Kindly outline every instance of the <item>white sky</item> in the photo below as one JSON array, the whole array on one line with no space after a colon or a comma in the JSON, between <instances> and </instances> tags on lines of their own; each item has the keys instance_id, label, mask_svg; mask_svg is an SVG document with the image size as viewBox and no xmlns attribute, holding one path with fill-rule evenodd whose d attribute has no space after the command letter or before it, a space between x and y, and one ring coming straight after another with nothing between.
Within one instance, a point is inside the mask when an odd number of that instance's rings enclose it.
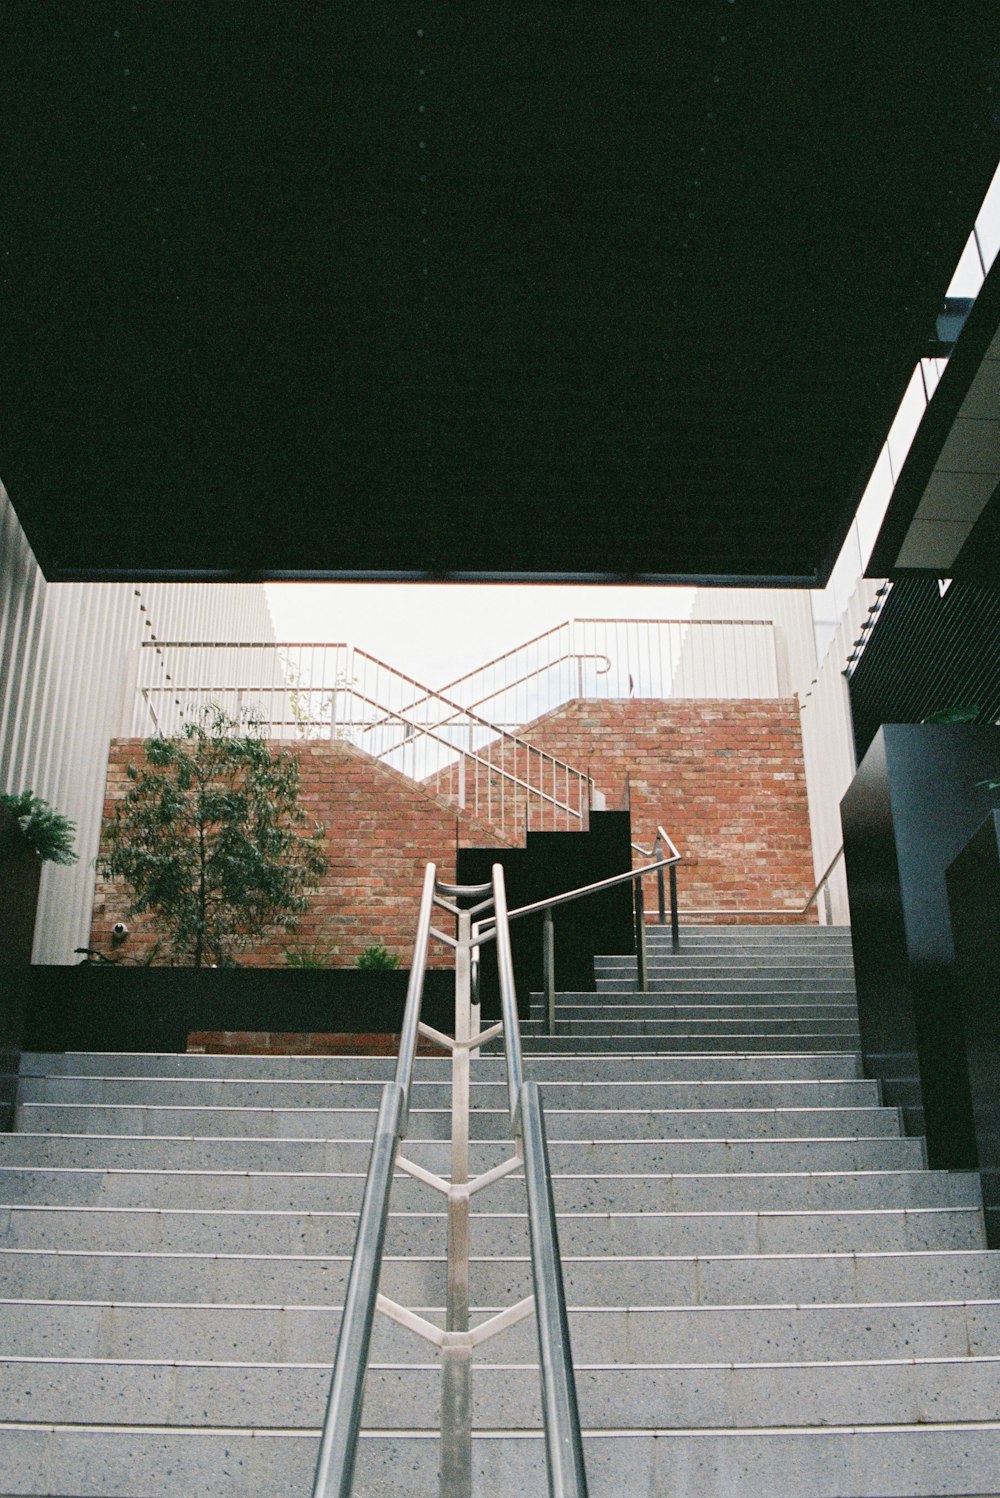
<instances>
[{"instance_id":1,"label":"white sky","mask_svg":"<svg viewBox=\"0 0 1000 1498\"><path fill-rule=\"evenodd\" d=\"M684 587L466 584L317 584L267 584L267 595L278 641L322 643L342 640L358 646L427 685L438 686L572 617L688 618L696 590Z\"/></svg>"}]
</instances>

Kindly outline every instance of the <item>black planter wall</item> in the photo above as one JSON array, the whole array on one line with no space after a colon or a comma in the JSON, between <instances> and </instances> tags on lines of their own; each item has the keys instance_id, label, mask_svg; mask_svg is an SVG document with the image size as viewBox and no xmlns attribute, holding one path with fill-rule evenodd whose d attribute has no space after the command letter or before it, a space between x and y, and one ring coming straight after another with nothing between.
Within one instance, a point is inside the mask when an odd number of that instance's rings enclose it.
<instances>
[{"instance_id":1,"label":"black planter wall","mask_svg":"<svg viewBox=\"0 0 1000 1498\"><path fill-rule=\"evenodd\" d=\"M20 978L30 967L42 866L41 860L32 849L21 849L0 861L0 1132L12 1127L26 992ZM4 807L0 807L0 833L12 819Z\"/></svg>"},{"instance_id":2,"label":"black planter wall","mask_svg":"<svg viewBox=\"0 0 1000 1498\"><path fill-rule=\"evenodd\" d=\"M982 1182L985 1218L989 1247L1000 1248L1000 812L991 813L946 872L955 955L955 987L960 1010L964 1062L968 1080L969 1125L973 1133Z\"/></svg>"},{"instance_id":3,"label":"black planter wall","mask_svg":"<svg viewBox=\"0 0 1000 1498\"><path fill-rule=\"evenodd\" d=\"M509 908L515 908L631 869L631 819L626 812L592 812L588 832L528 832L525 848L461 849L458 858L458 883L488 883L493 863L503 864ZM634 952L631 885L627 884L554 910L556 980L560 990L590 992L595 990L594 954ZM542 914L512 922L511 933L519 1012L527 1018L531 993L543 990ZM493 944L482 949L481 999L483 1019L499 1016L499 992Z\"/></svg>"},{"instance_id":4,"label":"black planter wall","mask_svg":"<svg viewBox=\"0 0 1000 1498\"><path fill-rule=\"evenodd\" d=\"M1000 730L994 726L886 724L876 734L841 805L862 1044L866 1073L882 1079L886 1102L902 1105L908 1130L926 1135L930 1165L936 1168L975 1168L977 1161L960 1018L954 988L954 952L945 872L991 808L1000 804L1000 795L978 785L1000 767Z\"/></svg>"},{"instance_id":5,"label":"black planter wall","mask_svg":"<svg viewBox=\"0 0 1000 1498\"><path fill-rule=\"evenodd\" d=\"M83 1050L184 1052L189 1032L203 1030L374 1033L396 1033L400 1029L409 974L405 971L317 970L134 968L86 964L78 967L34 967L21 974L26 1005L23 1041L24 1050ZM454 980L451 971L432 970L426 974L422 1015L433 1026L451 1032L454 1021Z\"/></svg>"}]
</instances>

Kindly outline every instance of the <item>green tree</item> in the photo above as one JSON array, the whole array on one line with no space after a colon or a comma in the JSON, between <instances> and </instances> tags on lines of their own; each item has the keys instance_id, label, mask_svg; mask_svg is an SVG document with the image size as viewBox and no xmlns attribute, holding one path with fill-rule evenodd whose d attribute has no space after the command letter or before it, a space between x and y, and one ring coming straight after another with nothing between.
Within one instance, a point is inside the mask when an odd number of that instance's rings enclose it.
<instances>
[{"instance_id":1,"label":"green tree","mask_svg":"<svg viewBox=\"0 0 1000 1498\"><path fill-rule=\"evenodd\" d=\"M294 931L298 916L308 908L308 891L327 870L320 826L303 835L306 814L299 806L298 759L289 752L273 752L255 724L241 725L212 707L174 738L154 737L144 743L146 766L127 765L130 785L106 831L105 850L97 865L103 876L122 880L129 890L129 916L150 914L173 959L195 966L232 964L235 953L275 930Z\"/></svg>"}]
</instances>

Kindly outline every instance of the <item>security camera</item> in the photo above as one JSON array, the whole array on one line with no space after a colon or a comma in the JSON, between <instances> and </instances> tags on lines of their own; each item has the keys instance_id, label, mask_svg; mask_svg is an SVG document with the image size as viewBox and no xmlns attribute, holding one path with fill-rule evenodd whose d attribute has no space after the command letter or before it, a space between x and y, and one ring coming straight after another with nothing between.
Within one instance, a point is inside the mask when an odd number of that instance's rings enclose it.
<instances>
[{"instance_id":1,"label":"security camera","mask_svg":"<svg viewBox=\"0 0 1000 1498\"><path fill-rule=\"evenodd\" d=\"M119 921L114 924L112 930L112 940L116 942L122 942L129 936L129 929L124 922Z\"/></svg>"}]
</instances>

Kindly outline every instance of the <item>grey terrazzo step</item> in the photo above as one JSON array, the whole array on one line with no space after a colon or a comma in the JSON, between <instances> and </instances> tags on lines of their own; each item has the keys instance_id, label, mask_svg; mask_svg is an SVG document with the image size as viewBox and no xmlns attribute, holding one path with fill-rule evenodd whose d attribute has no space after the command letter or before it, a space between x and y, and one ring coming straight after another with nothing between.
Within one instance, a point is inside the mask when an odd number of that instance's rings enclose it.
<instances>
[{"instance_id":1,"label":"grey terrazzo step","mask_svg":"<svg viewBox=\"0 0 1000 1498\"><path fill-rule=\"evenodd\" d=\"M703 1307L935 1301L942 1299L986 1300L1000 1296L1000 1268L986 1250L880 1253L610 1257L579 1256L562 1248L563 1273L568 1301L576 1306ZM351 1255L208 1254L24 1249L0 1251L0 1281L7 1296L26 1300L177 1301L205 1306L235 1301L247 1304L340 1305L346 1289ZM404 1304L442 1303L446 1292L445 1234L441 1232L435 1256L389 1255L383 1261L381 1289ZM481 1241L482 1257L474 1252L469 1273L475 1303L503 1304L531 1293L530 1259L507 1253L488 1256L493 1245Z\"/></svg>"},{"instance_id":2,"label":"grey terrazzo step","mask_svg":"<svg viewBox=\"0 0 1000 1498\"><path fill-rule=\"evenodd\" d=\"M984 1238L979 1205L846 1210L671 1212L561 1213L558 1230L562 1253L570 1255L616 1255L751 1254L980 1248ZM77 1207L7 1207L0 1209L0 1249L114 1250L126 1244L132 1252L216 1254L351 1254L355 1238L358 1214L352 1210L314 1212ZM445 1211L390 1211L386 1242L387 1255L437 1252L445 1238ZM504 1255L528 1252L527 1222L522 1212L472 1212L471 1239L474 1250ZM352 1196L360 1194L352 1179Z\"/></svg>"},{"instance_id":3,"label":"grey terrazzo step","mask_svg":"<svg viewBox=\"0 0 1000 1498\"><path fill-rule=\"evenodd\" d=\"M709 1171L804 1171L912 1169L925 1163L923 1141L915 1138L804 1138L789 1139L553 1140L549 1148L553 1174L699 1174ZM371 1144L363 1140L290 1140L263 1138L200 1138L111 1135L16 1135L0 1136L0 1159L5 1167L14 1165L195 1170L333 1171L364 1175L368 1165ZM439 1174L447 1171L451 1148L445 1141L407 1140L406 1152L415 1162ZM501 1142L480 1141L473 1144L471 1156L473 1171L490 1169L510 1157L510 1147Z\"/></svg>"},{"instance_id":4,"label":"grey terrazzo step","mask_svg":"<svg viewBox=\"0 0 1000 1498\"><path fill-rule=\"evenodd\" d=\"M22 1103L94 1103L141 1106L168 1105L284 1107L361 1107L377 1110L385 1084L379 1081L303 1081L230 1078L154 1078L66 1076L46 1077L26 1076L20 1080L19 1098ZM798 1080L752 1081L657 1081L583 1082L545 1081L541 1094L546 1108L598 1109L713 1106L759 1107L774 1106L876 1106L881 1098L877 1080L856 1079L840 1081ZM422 1082L413 1085L411 1106L416 1109L450 1107L450 1085ZM508 1103L507 1087L501 1082L471 1083L471 1108L502 1108Z\"/></svg>"},{"instance_id":5,"label":"grey terrazzo step","mask_svg":"<svg viewBox=\"0 0 1000 1498\"><path fill-rule=\"evenodd\" d=\"M556 1175L552 1186L560 1212L672 1211L718 1213L736 1212L827 1212L935 1208L982 1208L978 1173L931 1172L918 1167L898 1169L761 1173L748 1170L743 1172ZM85 1206L240 1211L357 1211L363 1194L364 1171L350 1173L178 1170L109 1169L96 1166L79 1168L35 1168L27 1166L0 1170L0 1202L44 1208ZM524 1211L524 1180L513 1174L489 1187L488 1204L493 1211ZM395 1210L428 1210L428 1188L401 1173L394 1180L392 1202Z\"/></svg>"},{"instance_id":6,"label":"grey terrazzo step","mask_svg":"<svg viewBox=\"0 0 1000 1498\"><path fill-rule=\"evenodd\" d=\"M885 1357L890 1348L897 1358L1000 1356L1000 1306L994 1301L943 1300L935 1302L642 1307L626 1309L570 1306L569 1317L574 1358L583 1362L660 1363L667 1348L673 1362L701 1365L748 1361L850 1361ZM0 1299L0 1338L20 1355L213 1361L280 1361L332 1363L340 1316L338 1307L327 1305L28 1300ZM378 1316L372 1337L373 1362L425 1362L427 1345L405 1329ZM530 1319L510 1328L492 1342L489 1358L532 1363L537 1357L537 1335ZM510 1302L506 1296L500 1306L484 1306L473 1313L473 1324ZM441 1309L414 1307L442 1325Z\"/></svg>"},{"instance_id":7,"label":"grey terrazzo step","mask_svg":"<svg viewBox=\"0 0 1000 1498\"><path fill-rule=\"evenodd\" d=\"M730 975L736 977L747 975L782 978L800 975L806 977L829 972L850 979L854 971L851 953L802 954L794 952L768 953L755 956L744 952L695 955L685 952L664 951L657 946L647 945L647 971L665 974L689 973L694 976ZM594 969L597 975L626 974L634 980L637 974L637 960L635 955L595 956Z\"/></svg>"},{"instance_id":8,"label":"grey terrazzo step","mask_svg":"<svg viewBox=\"0 0 1000 1498\"><path fill-rule=\"evenodd\" d=\"M742 1038L752 1043L765 1036L780 1042L783 1036L797 1041L806 1025L811 1036L852 1042L858 1034L857 1021L841 1016L831 1019L803 1014L799 1016L776 1013L764 1013L758 1018L747 1014L726 1015L725 1010L717 1016L707 1007L702 1008L697 1018L683 1013L679 1018L671 1018L671 1006L663 1006L663 1014L641 1014L637 1019L628 1019L593 1008L581 1018L564 1017L557 1006L557 1035L605 1038L610 1034L616 1038L655 1036L667 1041L676 1036L689 1041L704 1037L709 1045L724 1036L736 1048ZM526 1039L541 1033L541 1020L522 1021L522 1033Z\"/></svg>"},{"instance_id":9,"label":"grey terrazzo step","mask_svg":"<svg viewBox=\"0 0 1000 1498\"><path fill-rule=\"evenodd\" d=\"M811 971L808 977L769 978L746 970L738 977L734 974L691 974L687 972L675 972L651 962L647 969L647 983L654 992L673 990L689 993L694 997L700 994L728 993L735 999L770 993L788 995L819 993L842 993L853 997L856 989L849 977L837 978ZM597 993L612 993L636 989L635 972L612 968L596 974Z\"/></svg>"},{"instance_id":10,"label":"grey terrazzo step","mask_svg":"<svg viewBox=\"0 0 1000 1498\"><path fill-rule=\"evenodd\" d=\"M170 1077L227 1079L392 1081L395 1060L381 1057L214 1056L149 1053L25 1053L21 1061L20 1076ZM785 1051L755 1055L752 1059L701 1052L687 1055L609 1057L601 1063L586 1057L533 1057L529 1074L541 1084L562 1080L574 1083L652 1080L845 1080L862 1078L861 1059L856 1051L831 1051L826 1048L814 1053ZM476 1080L505 1085L506 1071L502 1055L483 1054L476 1064ZM450 1075L445 1059L416 1058L414 1080L446 1083Z\"/></svg>"},{"instance_id":11,"label":"grey terrazzo step","mask_svg":"<svg viewBox=\"0 0 1000 1498\"><path fill-rule=\"evenodd\" d=\"M227 1137L274 1138L285 1141L309 1138L371 1141L377 1116L375 1110L322 1108L150 1107L48 1103L23 1105L18 1111L19 1129L34 1133L221 1138ZM898 1111L881 1107L808 1107L581 1110L545 1107L548 1141L608 1139L627 1139L891 1137L901 1132ZM411 1108L408 1140L445 1140L450 1138L451 1111ZM510 1115L506 1110L479 1110L471 1116L470 1137L479 1140L510 1139Z\"/></svg>"},{"instance_id":12,"label":"grey terrazzo step","mask_svg":"<svg viewBox=\"0 0 1000 1498\"><path fill-rule=\"evenodd\" d=\"M803 1050L814 1054L826 1046L832 1051L856 1051L858 1042L855 1032L841 1037L792 1030L788 1033L765 1033L758 1035L690 1035L680 1032L674 1034L630 1035L611 1034L546 1036L526 1034L523 1043L524 1056L543 1055L572 1056L595 1055L606 1057L610 1055L703 1053L715 1048L733 1055L742 1055L756 1051L766 1052ZM490 1043L491 1051L498 1043L494 1041Z\"/></svg>"},{"instance_id":13,"label":"grey terrazzo step","mask_svg":"<svg viewBox=\"0 0 1000 1498\"><path fill-rule=\"evenodd\" d=\"M762 1498L839 1498L860 1493L886 1498L948 1498L952 1495L989 1495L998 1493L1000 1424L986 1422L955 1425L869 1426L762 1431L671 1431L669 1441L654 1432L584 1432L584 1445L591 1498L620 1498L623 1480L631 1492L652 1497L682 1492L694 1498ZM228 1429L173 1433L159 1428L70 1427L26 1424L0 1428L0 1464L5 1498L50 1498L54 1494L73 1494L75 1498L117 1498L138 1493L153 1498L261 1498L309 1493L315 1463L316 1433ZM427 1498L437 1484L438 1442L436 1435L394 1430L362 1437L353 1498ZM544 1443L539 1433L483 1433L473 1440L473 1498L523 1498L524 1493L545 1491Z\"/></svg>"},{"instance_id":14,"label":"grey terrazzo step","mask_svg":"<svg viewBox=\"0 0 1000 1498\"><path fill-rule=\"evenodd\" d=\"M746 1364L718 1367L581 1365L576 1369L581 1421L590 1428L657 1428L656 1411L667 1411L681 1428L848 1425L878 1417L880 1425L911 1424L948 1420L983 1421L993 1418L1000 1395L1000 1358L969 1357L918 1362L884 1361L824 1364ZM258 1427L315 1430L321 1425L331 1373L326 1365L173 1363L13 1359L0 1368L0 1425L14 1421L204 1427L234 1422ZM441 1375L437 1364L372 1366L366 1381L364 1422L367 1429L397 1428L402 1409L416 1428L436 1429ZM475 1427L531 1428L541 1421L538 1375L525 1377L525 1365L477 1362L473 1388Z\"/></svg>"},{"instance_id":15,"label":"grey terrazzo step","mask_svg":"<svg viewBox=\"0 0 1000 1498\"><path fill-rule=\"evenodd\" d=\"M621 991L600 995L573 995L568 1003L561 996L557 1007L559 1021L583 1019L600 1023L607 1029L615 1030L622 1020L650 1022L661 1020L676 1021L746 1021L757 1023L771 1020L792 1021L799 1025L821 1020L833 1020L856 1024L857 1003L817 998L815 1002L787 1002L779 997L773 1001L733 1001L727 996L697 998L693 1003L682 995L676 999L662 992L639 996ZM522 1022L522 1029L538 1023L545 1011L541 995L532 998L532 1020Z\"/></svg>"}]
</instances>

